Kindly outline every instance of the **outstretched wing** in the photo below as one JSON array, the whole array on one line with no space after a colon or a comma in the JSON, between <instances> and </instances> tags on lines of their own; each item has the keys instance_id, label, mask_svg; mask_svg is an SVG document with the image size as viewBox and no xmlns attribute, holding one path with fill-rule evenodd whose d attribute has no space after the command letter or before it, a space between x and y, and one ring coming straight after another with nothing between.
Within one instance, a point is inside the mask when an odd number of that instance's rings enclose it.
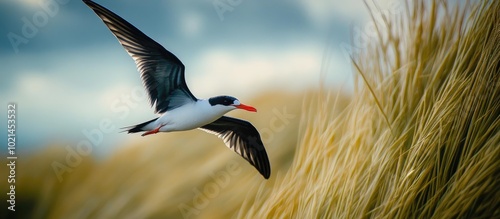
<instances>
[{"instance_id":1,"label":"outstretched wing","mask_svg":"<svg viewBox=\"0 0 500 219\"><path fill-rule=\"evenodd\" d=\"M176 108L186 103L198 100L189 90L186 84L184 73L185 68L181 61L173 54L129 23L114 13L94 2L89 0L83 0L102 20L119 41L132 58L134 59L141 76L144 85L149 95L151 105L155 108L155 113L162 113L168 110Z\"/></svg>"},{"instance_id":2,"label":"outstretched wing","mask_svg":"<svg viewBox=\"0 0 500 219\"><path fill-rule=\"evenodd\" d=\"M230 117L223 116L217 120L200 128L205 131L216 135L224 141L227 146L245 159L251 164L267 179L269 178L271 170L270 169L270 165L267 154L257 129L250 123L246 121Z\"/></svg>"}]
</instances>

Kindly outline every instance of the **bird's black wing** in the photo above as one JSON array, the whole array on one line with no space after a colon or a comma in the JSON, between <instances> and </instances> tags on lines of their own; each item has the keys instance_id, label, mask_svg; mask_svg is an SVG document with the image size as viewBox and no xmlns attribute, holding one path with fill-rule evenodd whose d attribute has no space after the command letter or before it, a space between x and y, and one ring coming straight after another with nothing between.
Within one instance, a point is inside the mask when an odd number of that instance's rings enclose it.
<instances>
[{"instance_id":1,"label":"bird's black wing","mask_svg":"<svg viewBox=\"0 0 500 219\"><path fill-rule=\"evenodd\" d=\"M216 135L224 141L227 146L245 159L251 164L267 179L269 178L271 170L270 169L270 165L267 154L257 129L250 123L246 121L229 117L223 116L215 121L200 128L205 131Z\"/></svg>"},{"instance_id":2,"label":"bird's black wing","mask_svg":"<svg viewBox=\"0 0 500 219\"><path fill-rule=\"evenodd\" d=\"M186 103L198 100L190 91L186 85L184 73L185 68L181 61L173 54L129 23L114 13L94 2L89 0L83 0L102 20L119 41L132 58L134 59L141 76L144 85L149 95L150 101L155 110L155 113L162 113L168 110L176 108Z\"/></svg>"}]
</instances>

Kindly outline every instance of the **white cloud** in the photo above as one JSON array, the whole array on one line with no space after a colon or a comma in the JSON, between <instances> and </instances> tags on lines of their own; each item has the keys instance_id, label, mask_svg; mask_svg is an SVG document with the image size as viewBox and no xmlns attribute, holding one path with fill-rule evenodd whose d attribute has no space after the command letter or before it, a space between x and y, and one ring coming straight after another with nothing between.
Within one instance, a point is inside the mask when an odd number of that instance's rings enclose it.
<instances>
[{"instance_id":1,"label":"white cloud","mask_svg":"<svg viewBox=\"0 0 500 219\"><path fill-rule=\"evenodd\" d=\"M195 12L187 12L182 14L183 18L178 20L180 20L180 28L184 36L191 38L199 36L199 35L202 31L202 29L204 25L204 20L201 16L201 15Z\"/></svg>"},{"instance_id":2,"label":"white cloud","mask_svg":"<svg viewBox=\"0 0 500 219\"><path fill-rule=\"evenodd\" d=\"M27 72L19 74L21 75L17 80L16 86L11 95L9 95L18 101L23 102L29 106L40 109L45 107L48 109L53 110L55 106L64 106L62 105L70 106L79 102L77 101L83 97L82 92L79 92L71 86L58 80L57 77L49 77L45 74L41 72Z\"/></svg>"},{"instance_id":3,"label":"white cloud","mask_svg":"<svg viewBox=\"0 0 500 219\"><path fill-rule=\"evenodd\" d=\"M262 89L302 89L311 86L318 81L321 62L321 50L317 47L302 47L298 46L288 50L288 51L228 50L215 49L204 52L199 59L193 62L196 63L191 72L186 73L187 79L193 93L205 98L212 96L224 94L234 95L238 94L249 95L254 95Z\"/></svg>"},{"instance_id":4,"label":"white cloud","mask_svg":"<svg viewBox=\"0 0 500 219\"><path fill-rule=\"evenodd\" d=\"M147 101L142 98L133 99L134 86L123 84L112 85L103 89L96 89L64 82L55 75L49 75L42 72L23 72L15 81L14 88L7 92L8 101L17 103L20 128L25 133L30 133L28 139L34 138L38 142L44 142L85 139L81 131L98 128L101 121L105 119L111 121L112 125L117 128L135 123L144 118L152 117L152 110L146 105ZM116 140L119 135L117 131L113 131L105 136L104 145ZM113 102L128 113L123 117L123 111L113 111L112 106ZM123 95L127 95L131 106L123 99ZM142 92L142 87L136 88Z\"/></svg>"},{"instance_id":5,"label":"white cloud","mask_svg":"<svg viewBox=\"0 0 500 219\"><path fill-rule=\"evenodd\" d=\"M302 7L307 13L316 26L323 27L330 24L333 19L338 19L340 18L345 21L356 22L367 22L371 20L370 15L367 7L365 3L366 1L370 8L373 8L373 2L375 2L381 11L384 10L393 10L396 4L401 4L401 0L379 0L375 1L366 0L343 1L339 0L318 0L314 1L306 0L299 0L299 4L303 6Z\"/></svg>"}]
</instances>

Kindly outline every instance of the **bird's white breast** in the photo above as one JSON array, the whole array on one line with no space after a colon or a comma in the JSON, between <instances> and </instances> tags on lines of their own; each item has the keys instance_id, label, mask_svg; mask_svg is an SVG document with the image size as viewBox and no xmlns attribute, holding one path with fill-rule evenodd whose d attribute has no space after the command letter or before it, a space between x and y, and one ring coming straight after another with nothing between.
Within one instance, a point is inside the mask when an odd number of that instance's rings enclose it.
<instances>
[{"instance_id":1,"label":"bird's white breast","mask_svg":"<svg viewBox=\"0 0 500 219\"><path fill-rule=\"evenodd\" d=\"M210 123L216 120L222 116L226 113L232 109L220 106L211 106L207 100L199 100L196 102L188 103L182 106L172 110L166 112L155 122L155 126L165 125L160 130L161 132L180 131L188 130L198 128L202 126Z\"/></svg>"}]
</instances>

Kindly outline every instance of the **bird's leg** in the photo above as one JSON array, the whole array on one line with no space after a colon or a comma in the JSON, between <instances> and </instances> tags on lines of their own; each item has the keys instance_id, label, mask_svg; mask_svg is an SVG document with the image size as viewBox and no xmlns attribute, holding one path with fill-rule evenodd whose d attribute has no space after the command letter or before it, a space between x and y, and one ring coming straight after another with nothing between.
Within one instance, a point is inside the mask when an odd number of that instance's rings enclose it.
<instances>
[{"instance_id":1,"label":"bird's leg","mask_svg":"<svg viewBox=\"0 0 500 219\"><path fill-rule=\"evenodd\" d=\"M142 134L142 136L150 135L151 134L155 134L159 132L160 128L161 128L166 125L161 125L155 129L148 131Z\"/></svg>"}]
</instances>

